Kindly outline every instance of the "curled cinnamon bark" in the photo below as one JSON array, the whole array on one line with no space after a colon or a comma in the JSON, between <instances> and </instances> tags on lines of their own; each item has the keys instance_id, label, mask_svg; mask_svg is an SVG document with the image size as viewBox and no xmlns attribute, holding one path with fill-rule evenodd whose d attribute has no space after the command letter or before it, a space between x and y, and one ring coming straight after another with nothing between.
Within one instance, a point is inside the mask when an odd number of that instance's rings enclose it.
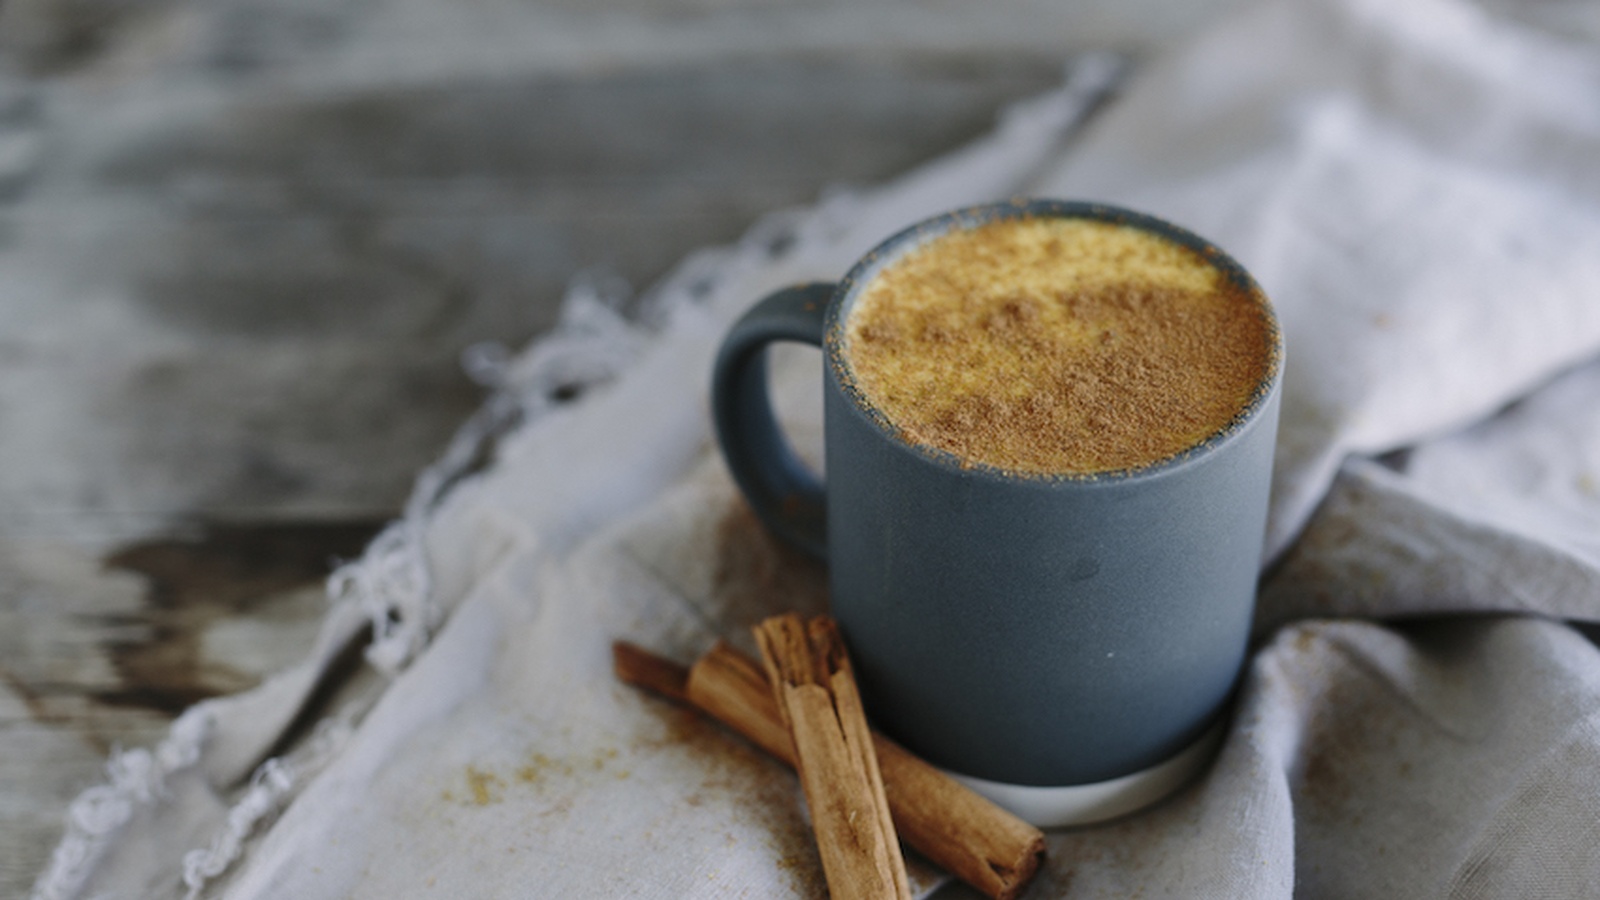
<instances>
[{"instance_id":1,"label":"curled cinnamon bark","mask_svg":"<svg viewBox=\"0 0 1600 900\"><path fill-rule=\"evenodd\" d=\"M910 900L909 884L884 790L873 744L845 647L833 621L825 616L803 621L797 614L769 618L754 629L778 710L788 729L830 893L837 900Z\"/></svg>"},{"instance_id":2,"label":"curled cinnamon bark","mask_svg":"<svg viewBox=\"0 0 1600 900\"><path fill-rule=\"evenodd\" d=\"M1045 852L1042 832L985 799L880 734L872 735L891 816L901 839L936 864L995 900L1014 899L1037 872ZM621 641L613 647L619 679L683 701L716 718L776 758L793 766L793 749L761 665L728 644L719 642L687 671L675 663Z\"/></svg>"}]
</instances>

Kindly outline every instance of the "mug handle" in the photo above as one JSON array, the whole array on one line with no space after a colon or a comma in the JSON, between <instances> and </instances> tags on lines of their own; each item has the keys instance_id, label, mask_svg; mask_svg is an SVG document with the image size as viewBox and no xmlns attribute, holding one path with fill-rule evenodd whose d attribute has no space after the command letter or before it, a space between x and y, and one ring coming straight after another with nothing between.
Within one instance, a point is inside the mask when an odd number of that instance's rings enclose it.
<instances>
[{"instance_id":1,"label":"mug handle","mask_svg":"<svg viewBox=\"0 0 1600 900\"><path fill-rule=\"evenodd\" d=\"M721 450L734 479L760 520L777 536L820 560L826 558L825 492L821 481L798 457L781 433L771 405L767 383L766 344L783 339L822 347L826 311L836 285L819 282L793 286L773 293L746 312L726 335L715 362L712 383L712 417Z\"/></svg>"}]
</instances>

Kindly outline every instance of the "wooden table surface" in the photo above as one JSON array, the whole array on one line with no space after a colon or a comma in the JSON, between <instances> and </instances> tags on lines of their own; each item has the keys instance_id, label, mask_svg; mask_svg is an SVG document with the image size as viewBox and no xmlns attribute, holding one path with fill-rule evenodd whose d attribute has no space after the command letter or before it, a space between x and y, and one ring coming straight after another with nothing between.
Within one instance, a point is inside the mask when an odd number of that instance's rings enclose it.
<instances>
[{"instance_id":1,"label":"wooden table surface","mask_svg":"<svg viewBox=\"0 0 1600 900\"><path fill-rule=\"evenodd\" d=\"M763 213L812 201L829 185L871 185L985 132L1003 104L1053 86L1073 51L1107 46L1142 52L1213 14L1226 0L1182 7L1104 0L1072 6L1014 1L961 8L876 0L853 5L694 0L529 4L395 0L372 3L16 0L0 6L0 896L24 895L56 842L69 800L101 779L109 750L155 743L173 717L196 700L245 688L302 655L324 609L323 580L336 560L352 558L398 509L415 477L482 397L457 363L464 347L486 340L517 347L550 325L567 282L597 268L644 287L695 247L732 241Z\"/></svg>"}]
</instances>

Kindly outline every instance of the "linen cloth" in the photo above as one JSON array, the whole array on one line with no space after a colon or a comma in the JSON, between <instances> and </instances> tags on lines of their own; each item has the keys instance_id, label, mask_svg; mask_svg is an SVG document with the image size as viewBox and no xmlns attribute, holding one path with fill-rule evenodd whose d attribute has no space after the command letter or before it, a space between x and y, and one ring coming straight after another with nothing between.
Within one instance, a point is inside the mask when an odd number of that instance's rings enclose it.
<instances>
[{"instance_id":1,"label":"linen cloth","mask_svg":"<svg viewBox=\"0 0 1600 900\"><path fill-rule=\"evenodd\" d=\"M813 897L825 891L793 775L713 724L613 681L608 646L623 637L687 661L721 636L749 648L748 625L775 611L825 609L824 572L767 537L739 501L711 442L705 398L711 357L726 326L767 291L801 279L836 279L859 254L903 225L953 207L1023 194L1109 201L1159 214L1214 240L1259 277L1283 321L1289 356L1256 644L1217 760L1198 781L1153 809L1104 825L1051 832L1048 863L1028 897L1600 896L1600 651L1580 630L1600 613L1600 52L1452 0L1274 0L1247 9L1139 72L1084 125L1116 71L1105 58L1082 60L1061 90L1011 110L989 138L883 187L764 222L739 246L695 256L647 296L642 317L623 318L593 286L579 286L558 333L504 364L485 357L502 390L436 468L424 474L408 514L335 581L329 622L309 660L250 693L194 708L161 747L116 757L108 784L82 798L39 896L399 897L420 896ZM803 457L820 460L820 373L814 353L777 353L772 377L782 420ZM329 688L339 652L372 630L368 659L389 678L339 684L331 716L264 764L316 687ZM917 889L935 888L939 872L913 860ZM487 444L493 461L479 470L468 463Z\"/></svg>"}]
</instances>

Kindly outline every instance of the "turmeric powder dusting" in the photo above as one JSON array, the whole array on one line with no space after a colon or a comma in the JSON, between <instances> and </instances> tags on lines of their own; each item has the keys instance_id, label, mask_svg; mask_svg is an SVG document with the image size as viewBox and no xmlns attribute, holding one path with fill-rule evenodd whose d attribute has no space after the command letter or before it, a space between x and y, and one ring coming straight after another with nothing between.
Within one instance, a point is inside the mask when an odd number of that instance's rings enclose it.
<instances>
[{"instance_id":1,"label":"turmeric powder dusting","mask_svg":"<svg viewBox=\"0 0 1600 900\"><path fill-rule=\"evenodd\" d=\"M909 440L952 453L960 460L1020 473L1082 475L1144 467L1194 447L1225 428L1249 403L1274 362L1275 337L1261 296L1237 285L1196 250L1135 227L1093 220L1042 217L999 220L940 236L885 267L862 290L846 320L844 357L860 391Z\"/></svg>"}]
</instances>

